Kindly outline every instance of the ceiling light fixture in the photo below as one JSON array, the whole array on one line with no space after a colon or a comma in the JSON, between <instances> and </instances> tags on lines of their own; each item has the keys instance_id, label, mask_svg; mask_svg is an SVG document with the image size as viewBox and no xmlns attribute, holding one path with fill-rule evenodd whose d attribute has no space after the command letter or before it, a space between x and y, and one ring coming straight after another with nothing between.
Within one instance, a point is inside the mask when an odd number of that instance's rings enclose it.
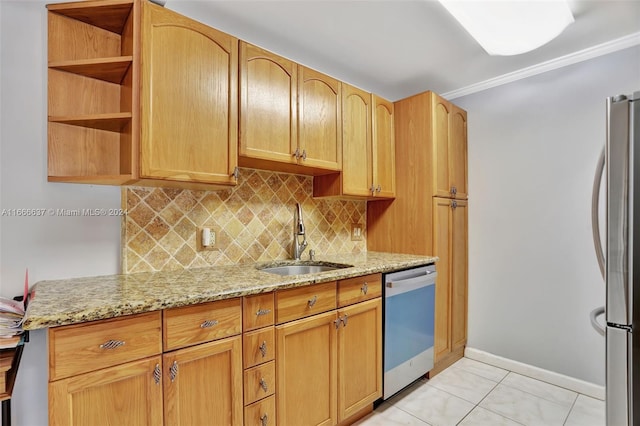
<instances>
[{"instance_id":1,"label":"ceiling light fixture","mask_svg":"<svg viewBox=\"0 0 640 426\"><path fill-rule=\"evenodd\" d=\"M570 24L575 21L566 0L438 0L477 42L491 55L515 55L531 51L545 44L555 38Z\"/></svg>"}]
</instances>

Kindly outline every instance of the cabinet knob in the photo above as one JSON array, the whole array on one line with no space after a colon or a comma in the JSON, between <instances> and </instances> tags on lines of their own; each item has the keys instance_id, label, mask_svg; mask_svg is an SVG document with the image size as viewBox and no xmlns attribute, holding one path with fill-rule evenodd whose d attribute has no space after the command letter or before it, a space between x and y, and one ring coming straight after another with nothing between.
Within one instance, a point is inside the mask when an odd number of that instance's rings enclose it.
<instances>
[{"instance_id":1,"label":"cabinet knob","mask_svg":"<svg viewBox=\"0 0 640 426\"><path fill-rule=\"evenodd\" d=\"M452 210L453 209L457 208L457 201L453 200L455 201L452 201L451 206Z\"/></svg>"},{"instance_id":2,"label":"cabinet knob","mask_svg":"<svg viewBox=\"0 0 640 426\"><path fill-rule=\"evenodd\" d=\"M171 367L170 368L170 379L173 383L176 378L178 371L178 366L177 361L174 361Z\"/></svg>"},{"instance_id":3,"label":"cabinet knob","mask_svg":"<svg viewBox=\"0 0 640 426\"><path fill-rule=\"evenodd\" d=\"M233 172L232 175L236 181L239 179L239 168L237 167L235 167Z\"/></svg>"},{"instance_id":4,"label":"cabinet knob","mask_svg":"<svg viewBox=\"0 0 640 426\"><path fill-rule=\"evenodd\" d=\"M200 326L200 328L209 328L214 326L218 324L219 323L218 320L205 320Z\"/></svg>"},{"instance_id":5,"label":"cabinet knob","mask_svg":"<svg viewBox=\"0 0 640 426\"><path fill-rule=\"evenodd\" d=\"M313 307L316 304L317 300L317 295L315 295L309 300L308 301L308 305L309 307Z\"/></svg>"},{"instance_id":6,"label":"cabinet knob","mask_svg":"<svg viewBox=\"0 0 640 426\"><path fill-rule=\"evenodd\" d=\"M367 282L364 282L363 286L361 288L361 292L365 295L367 294L368 290L368 286Z\"/></svg>"},{"instance_id":7,"label":"cabinet knob","mask_svg":"<svg viewBox=\"0 0 640 426\"><path fill-rule=\"evenodd\" d=\"M455 194L455 189L452 185L450 188L450 194L453 195Z\"/></svg>"},{"instance_id":8,"label":"cabinet knob","mask_svg":"<svg viewBox=\"0 0 640 426\"><path fill-rule=\"evenodd\" d=\"M259 349L263 358L266 356L267 352L267 342L265 341L263 341L261 345L260 344Z\"/></svg>"},{"instance_id":9,"label":"cabinet knob","mask_svg":"<svg viewBox=\"0 0 640 426\"><path fill-rule=\"evenodd\" d=\"M268 422L268 415L265 413L264 415L260 417L261 425L262 426L267 426Z\"/></svg>"},{"instance_id":10,"label":"cabinet knob","mask_svg":"<svg viewBox=\"0 0 640 426\"><path fill-rule=\"evenodd\" d=\"M381 185L379 184L376 189L376 192L380 193L382 188L381 189Z\"/></svg>"},{"instance_id":11,"label":"cabinet knob","mask_svg":"<svg viewBox=\"0 0 640 426\"><path fill-rule=\"evenodd\" d=\"M341 321L341 319L339 318L333 321L336 328L337 329L339 328Z\"/></svg>"},{"instance_id":12,"label":"cabinet knob","mask_svg":"<svg viewBox=\"0 0 640 426\"><path fill-rule=\"evenodd\" d=\"M261 316L268 315L271 311L271 309L258 309L257 313L256 311L256 316Z\"/></svg>"},{"instance_id":13,"label":"cabinet knob","mask_svg":"<svg viewBox=\"0 0 640 426\"><path fill-rule=\"evenodd\" d=\"M306 150L305 148L302 153L302 159L305 160L307 159L307 155Z\"/></svg>"},{"instance_id":14,"label":"cabinet knob","mask_svg":"<svg viewBox=\"0 0 640 426\"><path fill-rule=\"evenodd\" d=\"M294 150L293 156L297 159L301 158L300 157L300 153L299 148L296 148L295 152Z\"/></svg>"},{"instance_id":15,"label":"cabinet knob","mask_svg":"<svg viewBox=\"0 0 640 426\"><path fill-rule=\"evenodd\" d=\"M266 380L263 378L261 378L259 383L261 388L262 388L264 392L267 392L268 390L268 386Z\"/></svg>"},{"instance_id":16,"label":"cabinet knob","mask_svg":"<svg viewBox=\"0 0 640 426\"><path fill-rule=\"evenodd\" d=\"M100 345L100 349L115 349L117 348L125 345L125 341L115 340L108 340L108 341Z\"/></svg>"},{"instance_id":17,"label":"cabinet knob","mask_svg":"<svg viewBox=\"0 0 640 426\"><path fill-rule=\"evenodd\" d=\"M347 326L348 316L346 313L341 319L342 322L344 327L346 327Z\"/></svg>"},{"instance_id":18,"label":"cabinet knob","mask_svg":"<svg viewBox=\"0 0 640 426\"><path fill-rule=\"evenodd\" d=\"M369 189L369 190L372 194L373 196L375 193L375 189L376 189L374 185L372 184L370 188Z\"/></svg>"},{"instance_id":19,"label":"cabinet knob","mask_svg":"<svg viewBox=\"0 0 640 426\"><path fill-rule=\"evenodd\" d=\"M158 385L160 384L161 376L161 370L159 364L156 364L153 374L154 380L157 386Z\"/></svg>"}]
</instances>

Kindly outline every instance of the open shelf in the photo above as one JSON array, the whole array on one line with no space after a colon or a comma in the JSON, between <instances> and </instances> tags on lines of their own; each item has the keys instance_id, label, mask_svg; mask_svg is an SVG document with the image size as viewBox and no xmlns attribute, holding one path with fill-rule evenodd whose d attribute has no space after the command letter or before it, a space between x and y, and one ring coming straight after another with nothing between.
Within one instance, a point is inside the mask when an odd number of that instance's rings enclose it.
<instances>
[{"instance_id":1,"label":"open shelf","mask_svg":"<svg viewBox=\"0 0 640 426\"><path fill-rule=\"evenodd\" d=\"M111 0L109 1L100 0L93 1L53 4L47 6L48 10L68 17L121 35L133 6L133 0Z\"/></svg>"},{"instance_id":2,"label":"open shelf","mask_svg":"<svg viewBox=\"0 0 640 426\"><path fill-rule=\"evenodd\" d=\"M90 59L59 61L49 63L49 68L65 71L117 84L121 84L133 61L133 56L124 56L118 57Z\"/></svg>"},{"instance_id":3,"label":"open shelf","mask_svg":"<svg viewBox=\"0 0 640 426\"><path fill-rule=\"evenodd\" d=\"M122 132L127 124L129 123L132 117L132 113L110 113L108 114L96 114L67 116L53 116L48 118L50 122L65 124L115 132Z\"/></svg>"}]
</instances>

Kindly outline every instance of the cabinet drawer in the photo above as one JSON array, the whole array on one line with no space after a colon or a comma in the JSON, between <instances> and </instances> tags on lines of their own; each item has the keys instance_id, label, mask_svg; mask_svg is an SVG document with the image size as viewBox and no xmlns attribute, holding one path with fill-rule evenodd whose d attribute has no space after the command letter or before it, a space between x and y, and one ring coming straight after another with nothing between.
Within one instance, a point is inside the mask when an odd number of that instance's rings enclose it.
<instances>
[{"instance_id":1,"label":"cabinet drawer","mask_svg":"<svg viewBox=\"0 0 640 426\"><path fill-rule=\"evenodd\" d=\"M312 285L293 289L284 290L276 292L276 320L278 324L290 321L331 310L336 308L336 281L325 283Z\"/></svg>"},{"instance_id":2,"label":"cabinet drawer","mask_svg":"<svg viewBox=\"0 0 640 426\"><path fill-rule=\"evenodd\" d=\"M244 375L244 400L245 406L259 400L275 393L275 361L274 361L245 370Z\"/></svg>"},{"instance_id":3,"label":"cabinet drawer","mask_svg":"<svg viewBox=\"0 0 640 426\"><path fill-rule=\"evenodd\" d=\"M274 295L272 291L271 293L253 295L244 297L243 300L243 330L247 331L267 326L273 325L275 316L274 307Z\"/></svg>"},{"instance_id":4,"label":"cabinet drawer","mask_svg":"<svg viewBox=\"0 0 640 426\"><path fill-rule=\"evenodd\" d=\"M158 354L162 352L161 311L143 314L49 329L49 357L50 381L56 380L86 372L100 369Z\"/></svg>"},{"instance_id":5,"label":"cabinet drawer","mask_svg":"<svg viewBox=\"0 0 640 426\"><path fill-rule=\"evenodd\" d=\"M247 333L243 336L243 363L245 369L274 359L275 355L275 331L273 327L270 327Z\"/></svg>"},{"instance_id":6,"label":"cabinet drawer","mask_svg":"<svg viewBox=\"0 0 640 426\"><path fill-rule=\"evenodd\" d=\"M373 274L369 275L338 281L338 306L341 307L349 305L381 296L382 292L382 279L381 274Z\"/></svg>"},{"instance_id":7,"label":"cabinet drawer","mask_svg":"<svg viewBox=\"0 0 640 426\"><path fill-rule=\"evenodd\" d=\"M247 406L244 411L244 426L276 426L275 396L271 396Z\"/></svg>"},{"instance_id":8,"label":"cabinet drawer","mask_svg":"<svg viewBox=\"0 0 640 426\"><path fill-rule=\"evenodd\" d=\"M165 310L163 320L164 349L167 351L239 334L241 333L241 298L224 300Z\"/></svg>"}]
</instances>

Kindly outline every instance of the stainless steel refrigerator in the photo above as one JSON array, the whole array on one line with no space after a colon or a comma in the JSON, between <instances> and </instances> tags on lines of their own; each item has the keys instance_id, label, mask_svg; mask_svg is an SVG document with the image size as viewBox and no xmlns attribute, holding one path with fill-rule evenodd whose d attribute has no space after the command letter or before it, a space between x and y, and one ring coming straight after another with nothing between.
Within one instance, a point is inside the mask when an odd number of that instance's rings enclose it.
<instances>
[{"instance_id":1,"label":"stainless steel refrigerator","mask_svg":"<svg viewBox=\"0 0 640 426\"><path fill-rule=\"evenodd\" d=\"M605 172L606 192L606 229L604 254L601 247L598 229L598 185L601 180L597 173L594 188L594 239L600 265L606 284L606 303L604 311L606 326L606 412L607 426L640 425L640 91L631 94L607 98L607 136L602 163L598 169L599 173Z\"/></svg>"}]
</instances>

